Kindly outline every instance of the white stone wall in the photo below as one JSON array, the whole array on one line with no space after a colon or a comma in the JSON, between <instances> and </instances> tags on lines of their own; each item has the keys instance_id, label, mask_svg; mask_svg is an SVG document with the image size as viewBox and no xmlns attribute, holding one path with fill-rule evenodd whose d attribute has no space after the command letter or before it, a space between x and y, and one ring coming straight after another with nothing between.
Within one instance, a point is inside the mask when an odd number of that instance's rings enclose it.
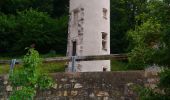
<instances>
[{"instance_id":1,"label":"white stone wall","mask_svg":"<svg viewBox=\"0 0 170 100\"><path fill-rule=\"evenodd\" d=\"M70 16L68 42L68 47L67 54L68 56L72 56L72 41L76 41L77 43L77 56L96 55L101 55L110 54L110 0L70 0L70 8L69 13L70 11ZM78 67L77 71L83 72L98 71L103 71L103 67L106 67L109 72L110 70L110 60L102 60L100 61L86 61L78 62L76 63L76 67ZM107 41L106 46L107 50L103 50L102 47L102 32L107 33ZM78 20L79 21L75 22L75 16L74 12L78 12ZM106 18L103 17L104 14L103 9L107 9ZM71 67L71 63L69 63L69 67Z\"/></svg>"}]
</instances>

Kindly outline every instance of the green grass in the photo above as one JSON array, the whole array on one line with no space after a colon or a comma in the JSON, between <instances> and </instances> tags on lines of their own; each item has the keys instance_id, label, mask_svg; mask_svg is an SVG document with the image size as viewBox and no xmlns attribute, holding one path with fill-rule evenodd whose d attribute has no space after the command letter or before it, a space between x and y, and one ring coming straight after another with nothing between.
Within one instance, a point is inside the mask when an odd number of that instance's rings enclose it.
<instances>
[{"instance_id":1,"label":"green grass","mask_svg":"<svg viewBox=\"0 0 170 100\"><path fill-rule=\"evenodd\" d=\"M46 58L55 57L64 57L66 55L58 54L44 54L39 56L42 58Z\"/></svg>"},{"instance_id":2,"label":"green grass","mask_svg":"<svg viewBox=\"0 0 170 100\"><path fill-rule=\"evenodd\" d=\"M51 73L60 72L64 72L65 70L65 62L59 62L55 63L43 63L40 67L41 71L45 73ZM125 71L129 69L127 67L128 63L119 61L111 61L111 71ZM9 73L9 65L1 64L0 65L0 74L5 74ZM0 57L0 59L7 60L12 58L5 57L7 58L4 58ZM19 68L23 65L16 65L15 68ZM44 59L46 57L50 55L42 55L41 57L43 56Z\"/></svg>"},{"instance_id":3,"label":"green grass","mask_svg":"<svg viewBox=\"0 0 170 100\"><path fill-rule=\"evenodd\" d=\"M45 63L40 66L40 70L41 68L42 72L47 73L51 73L60 72L64 72L65 70L65 64L66 63L62 62L57 63L59 62L55 63Z\"/></svg>"},{"instance_id":4,"label":"green grass","mask_svg":"<svg viewBox=\"0 0 170 100\"><path fill-rule=\"evenodd\" d=\"M11 60L13 58L7 57L0 57L0 60Z\"/></svg>"},{"instance_id":5,"label":"green grass","mask_svg":"<svg viewBox=\"0 0 170 100\"><path fill-rule=\"evenodd\" d=\"M64 57L64 55L60 54L44 54L42 55L41 53L40 57L43 58L57 57ZM0 56L0 60L5 60L18 59L22 59L24 57L22 56L16 57L12 56L14 57L10 56Z\"/></svg>"},{"instance_id":6,"label":"green grass","mask_svg":"<svg viewBox=\"0 0 170 100\"><path fill-rule=\"evenodd\" d=\"M10 70L10 65L4 64L0 64L0 75L3 74L8 74ZM20 69L21 65L15 65L15 69L18 70L16 69Z\"/></svg>"},{"instance_id":7,"label":"green grass","mask_svg":"<svg viewBox=\"0 0 170 100\"><path fill-rule=\"evenodd\" d=\"M0 65L0 75L3 74L7 74L9 71L9 65Z\"/></svg>"},{"instance_id":8,"label":"green grass","mask_svg":"<svg viewBox=\"0 0 170 100\"><path fill-rule=\"evenodd\" d=\"M113 61L112 59L111 64L111 71L125 71L129 69L127 67L128 63L120 61L114 61L116 60Z\"/></svg>"},{"instance_id":9,"label":"green grass","mask_svg":"<svg viewBox=\"0 0 170 100\"><path fill-rule=\"evenodd\" d=\"M59 62L55 63L44 63L40 66L40 70L41 68L42 72L47 73L62 72L66 71L65 70L65 64L66 63L62 62L57 63ZM0 64L0 76L1 74L5 74L9 73L9 66L11 65L5 64ZM55 57L60 57L64 55L56 54L48 53L50 54L40 55L42 58ZM22 59L23 57L22 56L18 57L12 57L8 56L10 57L5 56L4 57L0 57L0 60L10 60L15 58L16 59ZM23 65L15 65L15 68L18 68L22 66Z\"/></svg>"},{"instance_id":10,"label":"green grass","mask_svg":"<svg viewBox=\"0 0 170 100\"><path fill-rule=\"evenodd\" d=\"M60 72L64 72L65 70L65 63L61 62L59 63L45 63L40 66L40 68L41 72L46 73L51 73ZM3 74L8 74L9 72L9 65L8 65L2 64L4 65L0 65L0 75ZM15 65L15 69L18 69L23 66L21 65Z\"/></svg>"}]
</instances>

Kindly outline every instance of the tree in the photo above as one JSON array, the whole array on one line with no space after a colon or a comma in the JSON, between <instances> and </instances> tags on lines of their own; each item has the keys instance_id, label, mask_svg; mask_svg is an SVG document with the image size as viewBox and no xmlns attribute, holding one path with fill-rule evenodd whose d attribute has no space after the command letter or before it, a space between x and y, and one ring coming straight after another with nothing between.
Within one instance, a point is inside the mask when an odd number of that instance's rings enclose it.
<instances>
[{"instance_id":1,"label":"tree","mask_svg":"<svg viewBox=\"0 0 170 100\"><path fill-rule=\"evenodd\" d=\"M15 70L13 74L13 72L10 73L10 79L9 79L14 90L12 92L9 98L11 100L21 100L19 99L33 100L33 98L36 94L36 91L40 89L47 89L51 87L52 87L53 83L52 78L51 78L44 74L41 74L40 69L39 71L39 66L41 63L41 59L39 58L39 54L36 50L32 49L29 49L27 54L24 56L23 61L23 67L19 70ZM21 89L16 89L19 88Z\"/></svg>"},{"instance_id":2,"label":"tree","mask_svg":"<svg viewBox=\"0 0 170 100\"><path fill-rule=\"evenodd\" d=\"M138 16L136 17L142 22L141 25L136 25L136 26L135 30L133 30L129 31L129 36L130 36L129 40L131 40L131 44L130 48L132 49L129 55L130 66L134 68L133 69L137 68L141 68L141 69L149 65L156 64L165 67L165 68L160 74L160 82L158 86L160 90L165 92L156 91L149 89L142 89L141 98L143 100L157 100L155 99L162 100L169 100L170 98L170 84L169 86L170 78L170 68L169 70L170 65L169 60L170 62L170 55L169 50L170 52L170 45L169 47L170 41L170 34L169 36L170 30L170 20L169 22L170 14L169 15L170 11L169 1L167 4L167 0L163 1L157 0L151 0L147 2L146 10L147 8L147 10ZM133 67L133 65L134 64L137 66Z\"/></svg>"},{"instance_id":3,"label":"tree","mask_svg":"<svg viewBox=\"0 0 170 100\"><path fill-rule=\"evenodd\" d=\"M157 21L153 19L147 19L149 20L145 22L141 25L136 27L135 30L132 30L128 32L129 39L131 42L131 47L132 49L130 53L129 54L129 59L130 65L128 66L133 68L131 69L142 69L148 65L151 65L155 63L154 60L155 55L158 51L159 52L160 47L162 47L161 43L160 42L162 33L161 32L161 24Z\"/></svg>"},{"instance_id":4,"label":"tree","mask_svg":"<svg viewBox=\"0 0 170 100\"><path fill-rule=\"evenodd\" d=\"M18 30L20 33L18 37L22 37L17 41L16 45L20 43L20 47L19 44L16 49L22 50L32 44L36 44L36 48L42 53L46 53L50 50L54 50L53 49L59 52L60 51L60 52L64 51L66 46L66 42L67 24L67 17L63 16L62 18L58 19L54 19L50 18L48 14L42 12L38 12L34 10L30 9L23 12L19 12L18 15L17 19L18 25ZM58 43L58 47L57 45ZM59 50L63 50L61 51ZM61 45L62 44L64 45Z\"/></svg>"},{"instance_id":5,"label":"tree","mask_svg":"<svg viewBox=\"0 0 170 100\"><path fill-rule=\"evenodd\" d=\"M0 12L4 13L5 14L12 14L16 15L18 11L22 11L30 9L30 8L35 9L41 12L45 12L49 14L51 16L55 18L60 17L68 13L68 8L69 0L62 0L64 1L58 0L1 0L0 3Z\"/></svg>"},{"instance_id":6,"label":"tree","mask_svg":"<svg viewBox=\"0 0 170 100\"><path fill-rule=\"evenodd\" d=\"M128 51L127 49L128 49L129 42L127 38L126 34L128 30L136 28L135 27L136 23L138 23L136 19L136 16L142 13L145 9L145 5L147 0L111 0L111 53L124 53Z\"/></svg>"},{"instance_id":7,"label":"tree","mask_svg":"<svg viewBox=\"0 0 170 100\"><path fill-rule=\"evenodd\" d=\"M169 16L170 9L169 5L165 2L158 0L151 0L147 3L146 10L146 11L139 15L137 17L138 20L141 20L142 24L142 25L139 26L137 23L136 26L137 27L134 31L130 31L129 34L132 38L131 42L131 46L129 48L133 49L132 50L132 55L135 48L141 46L141 44L149 44L145 41L142 41L147 39L152 42L152 44L157 45L158 49L157 51L156 49L156 53L154 53L152 57L147 57L148 59L152 59L152 62L156 64L159 64L165 66L169 66L170 64L169 62L170 58L168 50L170 50L169 47L169 39L170 41L169 35L170 29L169 25L170 23L169 18L170 14ZM149 35L146 37L143 35L141 34L147 34L147 33L151 34ZM149 26L150 23L150 26L144 27L144 25L147 25L146 23L148 23ZM160 27L153 28L157 25L158 23ZM137 39L139 40L141 41L136 43ZM149 47L145 45L144 45L143 47ZM154 20L157 23L153 23ZM156 35L157 32L160 35ZM152 34L153 32L156 34ZM142 38L144 39L142 40L140 40ZM151 21L149 23L148 22L148 21ZM147 48L143 49L146 50L146 49ZM145 55L141 56L144 57L144 56ZM143 27L143 30L142 28ZM158 31L159 29L159 32ZM141 43L142 42L144 43Z\"/></svg>"},{"instance_id":8,"label":"tree","mask_svg":"<svg viewBox=\"0 0 170 100\"><path fill-rule=\"evenodd\" d=\"M15 32L17 24L15 18L15 16L9 16L2 14L1 13L0 20L0 52L2 53L11 51L10 50L12 46L13 48L14 44L13 43L17 40L15 40L16 38L16 34L15 36L16 30Z\"/></svg>"},{"instance_id":9,"label":"tree","mask_svg":"<svg viewBox=\"0 0 170 100\"><path fill-rule=\"evenodd\" d=\"M20 12L18 12L16 16L10 15L6 16L6 15L1 16L0 19L0 23L1 27L0 32L1 30L0 37L1 38L0 47L4 52L9 52L7 53L13 52L18 54L22 54L24 53L23 50L33 44L35 44L35 48L41 52L39 53L47 53L51 50L54 50L58 52L59 53L64 53L66 52L67 32L67 20L68 20L67 16L62 16L61 18L55 19L51 18L47 13L36 11L38 10L29 9L31 10L27 10Z\"/></svg>"},{"instance_id":10,"label":"tree","mask_svg":"<svg viewBox=\"0 0 170 100\"><path fill-rule=\"evenodd\" d=\"M19 55L24 53L23 52L25 47L29 47L32 44L36 44L36 49L40 51L40 53L47 53L51 50L55 51L59 53L64 53L64 55L66 51L67 35L67 27L68 19L66 15L68 11L68 7L69 1L51 0L1 0L0 3L0 53L6 55L6 54L11 55L11 53L15 55Z\"/></svg>"}]
</instances>

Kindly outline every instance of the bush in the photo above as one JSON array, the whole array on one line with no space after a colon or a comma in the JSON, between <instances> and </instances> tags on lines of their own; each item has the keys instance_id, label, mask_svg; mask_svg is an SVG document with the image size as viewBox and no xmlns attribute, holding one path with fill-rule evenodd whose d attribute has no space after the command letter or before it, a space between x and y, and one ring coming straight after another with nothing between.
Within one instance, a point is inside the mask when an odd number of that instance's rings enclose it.
<instances>
[{"instance_id":1,"label":"bush","mask_svg":"<svg viewBox=\"0 0 170 100\"><path fill-rule=\"evenodd\" d=\"M146 65L154 64L155 63L154 59L155 55L159 50L160 47L162 46L160 40L162 36L161 31L161 26L157 20L153 19L148 19L148 21L147 21L140 26L137 26L135 30L131 31L128 32L128 36L130 41L131 41L131 52L129 54L129 63L130 61L129 67L137 69L143 69L147 66Z\"/></svg>"},{"instance_id":2,"label":"bush","mask_svg":"<svg viewBox=\"0 0 170 100\"><path fill-rule=\"evenodd\" d=\"M19 100L24 99L29 100L33 100L33 98L36 94L36 91L40 89L45 89L50 88L53 84L52 78L51 78L44 74L40 74L42 73L38 69L41 62L41 58L40 60L38 52L33 49L29 49L28 53L24 56L23 63L23 68L19 70L10 73L10 79L11 85L12 85L14 90L13 91L10 96L10 100ZM20 89L19 90L16 88L20 87Z\"/></svg>"},{"instance_id":3,"label":"bush","mask_svg":"<svg viewBox=\"0 0 170 100\"><path fill-rule=\"evenodd\" d=\"M161 73L160 76L160 82L158 86L162 89L164 90L165 94L165 95L169 96L169 100L170 98L170 69L167 69Z\"/></svg>"}]
</instances>

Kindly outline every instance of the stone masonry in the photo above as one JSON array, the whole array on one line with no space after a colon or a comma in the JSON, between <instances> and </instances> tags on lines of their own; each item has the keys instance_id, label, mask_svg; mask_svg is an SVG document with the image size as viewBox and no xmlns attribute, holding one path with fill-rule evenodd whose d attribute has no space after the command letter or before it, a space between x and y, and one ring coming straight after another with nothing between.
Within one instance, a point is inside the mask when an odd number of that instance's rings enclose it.
<instances>
[{"instance_id":1,"label":"stone masonry","mask_svg":"<svg viewBox=\"0 0 170 100\"><path fill-rule=\"evenodd\" d=\"M52 74L53 78L56 82L52 88L48 90L38 92L35 98L37 100L137 100L139 99L137 91L134 89L138 86L143 86L147 87L156 88L156 82L157 84L159 80L157 74L157 73L141 71L129 71L125 72L95 72L89 73L91 72L85 73L60 73ZM7 99L9 95L12 90L12 88L9 83L8 80L7 76L0 76L0 100L7 100Z\"/></svg>"},{"instance_id":2,"label":"stone masonry","mask_svg":"<svg viewBox=\"0 0 170 100\"><path fill-rule=\"evenodd\" d=\"M110 0L68 0L70 1L69 12L69 20L68 35L67 52L67 56L71 57L72 56L80 56L99 55L109 55L110 53ZM99 60L97 61L80 61L75 63L75 71L78 72L97 72L95 71L101 72L105 70L110 72L110 60ZM72 66L72 62L70 62L67 69L69 73L70 71L70 70Z\"/></svg>"}]
</instances>

